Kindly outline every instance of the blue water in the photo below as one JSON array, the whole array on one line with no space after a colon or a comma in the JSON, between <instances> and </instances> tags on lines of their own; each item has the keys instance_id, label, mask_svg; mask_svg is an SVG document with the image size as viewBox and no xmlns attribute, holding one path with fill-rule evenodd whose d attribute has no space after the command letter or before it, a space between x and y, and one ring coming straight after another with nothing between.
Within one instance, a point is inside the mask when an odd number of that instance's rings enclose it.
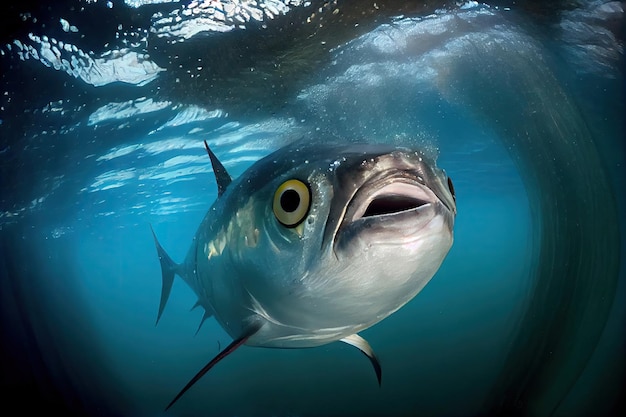
<instances>
[{"instance_id":1,"label":"blue water","mask_svg":"<svg viewBox=\"0 0 626 417\"><path fill-rule=\"evenodd\" d=\"M206 321L196 334L204 311L190 310L197 298L182 280L176 279L163 317L155 327L161 285L161 272L149 225L173 259L182 262L202 218L217 196L217 188L202 141L206 139L234 178L255 161L293 140L312 137L333 140L382 142L425 148L454 181L458 208L453 247L438 273L420 294L398 312L361 334L371 343L383 366L383 384L378 387L369 362L353 348L338 342L315 349L285 350L243 347L223 361L193 387L166 415L264 416L383 415L462 416L490 414L495 390L531 298L540 248L534 225L543 220L524 178L535 178L506 134L525 130L502 124L513 118L506 107L486 116L467 99L471 87L462 85L477 69L454 70L458 57L472 54L467 44L493 42L532 61L549 69L573 101L591 132L620 209L624 213L623 89L623 41L602 43L591 37L602 27L604 39L624 22L619 3L591 1L558 10L534 11L522 5L468 3L407 11L393 2L383 3L379 18L363 18L360 29L346 29L338 22L328 35L318 31L325 56L303 54L310 67L300 79L282 69L268 70L264 63L275 59L250 46L250 72L269 71L267 76L249 80L242 71L226 78L216 64L194 62L187 74L175 64L197 59L187 45L226 43L245 51L244 45L257 45L239 28L222 35L206 34L167 43L153 33L130 50L147 51L163 70L134 82L107 77L104 63L99 71L58 68L41 58L42 44L18 30L8 31L1 57L4 97L0 127L2 290L3 387L9 404L32 408L12 398L19 393L66 414L143 416L164 415L163 408L197 371L232 340L213 318ZM558 402L558 410L518 408L517 415L619 415L624 378L624 264L620 261L617 294L595 354L580 364L582 375ZM177 3L130 8L117 2L85 6L118 11L125 26L133 14L144 27L128 27L128 39L141 38L144 29L164 27L154 13L176 11ZM520 91L479 91L481 99L511 95L524 104L523 89L532 90L523 67L507 66L506 56L494 54L495 60L483 64L495 74L508 71L518 77ZM309 15L318 7L285 2L295 7L266 22L273 43L293 16ZM50 24L48 35L80 46L81 39ZM276 82L277 99L257 90L254 82ZM72 13L70 23L87 33L89 16ZM48 13L55 26L65 10L61 6ZM226 53L212 57L218 62L239 61ZM99 44L92 34L85 42L85 51ZM161 55L174 51L183 56L166 62ZM37 57L25 46L18 55L15 40L38 51ZM623 213L615 229L624 234ZM46 13L34 7L32 13L43 20ZM38 37L46 34L45 28L33 26ZM548 181L539 171L537 182Z\"/></svg>"},{"instance_id":2,"label":"blue water","mask_svg":"<svg viewBox=\"0 0 626 417\"><path fill-rule=\"evenodd\" d=\"M457 196L459 213L455 244L439 274L414 302L363 335L374 345L384 367L384 386L378 389L368 364L350 348L339 345L301 351L278 351L244 348L227 361L188 394L181 409L194 405L196 411L206 408L206 393L211 392L210 407L220 413L280 413L286 410L298 414L351 412L346 407L365 396L373 400L364 406L383 413L389 401L400 402L405 410L417 405L433 413L459 413L477 407L497 368L481 365L497 356L500 361L520 308L530 256L529 215L526 194L509 156L494 139L478 133L474 144L446 152L442 142L440 163L452 178L459 178ZM67 300L57 281L70 279L75 298L82 300L81 315L99 351L98 362L85 365L94 374L105 367L108 385L113 381L125 388L111 394L113 403L128 401L132 413L158 413L163 407L161 399L170 397L211 356L231 340L214 320L208 320L194 336L202 316L201 308L190 312L196 297L182 281L176 279L170 301L158 326L154 326L161 287L159 265L149 229L151 223L173 259L183 260L198 224L217 195L211 172L169 185L129 184L96 192L82 192L75 200L70 221L48 225L51 212L41 211L30 220L42 224L24 236L36 250L37 264L46 264L51 253L56 253L61 264L72 266L57 278L41 283L43 294L61 293L48 306L62 316L53 324L67 329L73 339L75 312L63 313ZM127 167L127 162L103 161L96 173ZM165 163L180 152L172 149L151 162L152 166ZM467 180L458 160L473 164L473 181ZM182 210L168 209L165 200L198 201L184 204ZM188 126L173 128L167 136L185 135ZM232 173L239 172L251 163L247 161L232 166ZM76 347L71 344L60 355L74 357ZM425 381L430 388L420 395L413 390ZM457 369L454 374L441 374L441 364ZM280 399L266 404L262 397L275 395L282 392ZM447 397L462 395L466 400L448 404ZM133 161L133 171L150 169ZM340 396L337 392L348 383L352 388ZM492 262L493 258L510 260L501 266ZM329 404L320 409L318 399L321 395ZM311 392L309 396L287 395L291 392ZM208 159L196 145L200 160ZM432 388L441 395L433 402ZM496 181L489 181L488 175L498 176ZM147 144L149 136L137 142Z\"/></svg>"}]
</instances>

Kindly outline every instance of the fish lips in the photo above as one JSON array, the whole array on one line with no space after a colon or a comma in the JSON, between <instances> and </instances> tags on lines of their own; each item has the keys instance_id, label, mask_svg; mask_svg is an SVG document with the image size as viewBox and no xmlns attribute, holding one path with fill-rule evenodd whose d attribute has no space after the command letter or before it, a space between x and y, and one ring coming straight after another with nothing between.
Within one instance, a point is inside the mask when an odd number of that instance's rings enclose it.
<instances>
[{"instance_id":1,"label":"fish lips","mask_svg":"<svg viewBox=\"0 0 626 417\"><path fill-rule=\"evenodd\" d=\"M337 232L335 243L335 251L344 251L355 237L368 244L403 244L420 238L421 232L434 218L448 210L442 203L434 192L416 179L401 176L365 183L356 193L348 204L345 214Z\"/></svg>"}]
</instances>

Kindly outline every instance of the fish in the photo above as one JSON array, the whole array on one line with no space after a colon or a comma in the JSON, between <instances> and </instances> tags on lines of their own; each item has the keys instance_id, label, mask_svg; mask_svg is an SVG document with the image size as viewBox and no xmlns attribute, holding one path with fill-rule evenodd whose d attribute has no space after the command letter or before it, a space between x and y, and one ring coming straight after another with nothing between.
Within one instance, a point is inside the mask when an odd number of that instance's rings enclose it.
<instances>
[{"instance_id":1,"label":"fish","mask_svg":"<svg viewBox=\"0 0 626 417\"><path fill-rule=\"evenodd\" d=\"M293 142L259 160L234 180L205 141L217 184L217 198L198 227L184 262L176 264L163 248L152 230L162 271L162 290L157 319L158 324L170 294L175 275L180 276L198 296L197 303L205 312L200 325L213 316L234 340L193 377L167 406L166 410L217 363L242 345L271 348L310 348L338 341L354 346L368 357L381 385L382 371L379 360L368 342L358 334L394 313L417 295L436 273L452 246L457 197L452 181L425 151L379 144Z\"/></svg>"}]
</instances>

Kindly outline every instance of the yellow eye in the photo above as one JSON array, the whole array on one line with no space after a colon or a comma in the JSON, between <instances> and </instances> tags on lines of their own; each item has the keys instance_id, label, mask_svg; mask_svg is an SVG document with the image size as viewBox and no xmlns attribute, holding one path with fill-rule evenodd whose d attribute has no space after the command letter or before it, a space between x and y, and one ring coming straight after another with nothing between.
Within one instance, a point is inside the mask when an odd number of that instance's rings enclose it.
<instances>
[{"instance_id":1,"label":"yellow eye","mask_svg":"<svg viewBox=\"0 0 626 417\"><path fill-rule=\"evenodd\" d=\"M278 221L285 226L291 228L298 226L305 218L309 210L311 202L310 191L306 184L299 180L292 179L286 181L279 186L274 195L273 204L273 211Z\"/></svg>"}]
</instances>

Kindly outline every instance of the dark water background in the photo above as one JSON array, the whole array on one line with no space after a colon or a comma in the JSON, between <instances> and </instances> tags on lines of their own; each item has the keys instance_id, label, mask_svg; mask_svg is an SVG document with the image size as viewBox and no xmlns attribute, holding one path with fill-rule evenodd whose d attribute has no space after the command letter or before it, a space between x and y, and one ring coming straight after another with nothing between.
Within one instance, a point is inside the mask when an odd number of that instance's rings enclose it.
<instances>
[{"instance_id":1,"label":"dark water background","mask_svg":"<svg viewBox=\"0 0 626 417\"><path fill-rule=\"evenodd\" d=\"M173 259L182 261L198 224L218 194L201 140L207 140L233 176L281 145L300 138L384 142L423 147L438 155L438 163L454 180L459 204L454 246L435 278L412 302L386 320L363 333L380 357L384 376L380 389L366 360L353 348L337 343L314 349L284 350L242 348L210 372L168 412L173 415L390 415L457 416L492 415L620 416L624 386L624 236L623 3L602 1L457 3L451 2L297 2L271 19L213 19L229 32L203 32L187 39L161 20L171 12L198 9L198 3L168 3L131 7L123 2L27 2L8 6L1 31L0 202L0 255L2 318L2 397L5 407L78 415L158 415L189 378L231 340L212 318L195 334L202 315L189 288L178 279L158 328L154 326L161 288L160 269L149 228L151 223Z\"/></svg>"}]
</instances>

